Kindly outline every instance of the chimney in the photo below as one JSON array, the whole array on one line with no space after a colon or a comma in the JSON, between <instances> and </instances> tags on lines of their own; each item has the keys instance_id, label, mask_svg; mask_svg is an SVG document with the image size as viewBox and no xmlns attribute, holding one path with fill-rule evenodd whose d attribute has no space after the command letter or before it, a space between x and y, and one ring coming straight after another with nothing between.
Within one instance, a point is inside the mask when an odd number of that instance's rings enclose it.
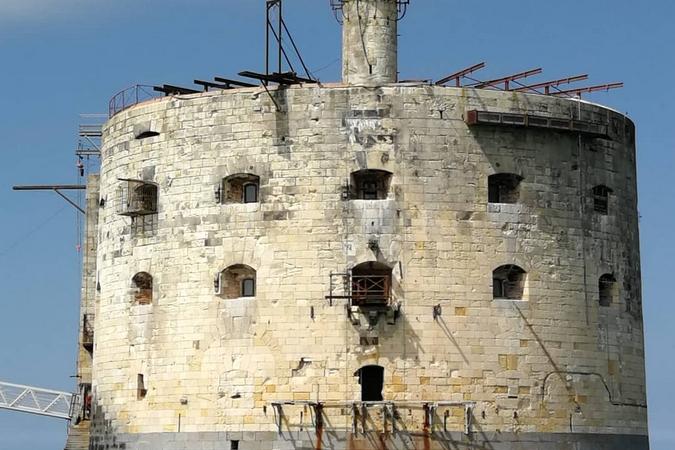
<instances>
[{"instance_id":1,"label":"chimney","mask_svg":"<svg viewBox=\"0 0 675 450\"><path fill-rule=\"evenodd\" d=\"M350 85L361 85L374 86L395 83L397 79L397 24L399 12L399 0L341 0L343 16L343 83Z\"/></svg>"}]
</instances>

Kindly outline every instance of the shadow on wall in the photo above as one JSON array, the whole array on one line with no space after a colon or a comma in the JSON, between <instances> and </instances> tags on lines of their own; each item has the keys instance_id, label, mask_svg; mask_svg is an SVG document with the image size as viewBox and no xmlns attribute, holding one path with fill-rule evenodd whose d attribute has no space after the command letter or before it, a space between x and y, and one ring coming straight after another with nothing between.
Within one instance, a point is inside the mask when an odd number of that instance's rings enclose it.
<instances>
[{"instance_id":1,"label":"shadow on wall","mask_svg":"<svg viewBox=\"0 0 675 450\"><path fill-rule=\"evenodd\" d=\"M114 428L111 421L105 418L105 413L97 401L93 406L92 411L93 412L90 430L90 441L89 450L98 450L121 449L126 448L126 442L121 441L120 439L118 431Z\"/></svg>"},{"instance_id":2,"label":"shadow on wall","mask_svg":"<svg viewBox=\"0 0 675 450\"><path fill-rule=\"evenodd\" d=\"M415 332L408 319L407 316L403 310L398 317L395 325L388 325L382 317L378 325L380 328L380 345L377 354L382 358L389 358L392 360L400 358L404 360L415 362L419 361L420 355L425 353L420 337ZM361 359L362 359L366 365L370 355L366 351Z\"/></svg>"},{"instance_id":3,"label":"shadow on wall","mask_svg":"<svg viewBox=\"0 0 675 450\"><path fill-rule=\"evenodd\" d=\"M442 316L437 316L436 321L441 329L448 339L453 345L456 350L461 356L465 364L469 364L470 362L468 358L462 349L457 341L452 334L450 329L445 321Z\"/></svg>"}]
</instances>

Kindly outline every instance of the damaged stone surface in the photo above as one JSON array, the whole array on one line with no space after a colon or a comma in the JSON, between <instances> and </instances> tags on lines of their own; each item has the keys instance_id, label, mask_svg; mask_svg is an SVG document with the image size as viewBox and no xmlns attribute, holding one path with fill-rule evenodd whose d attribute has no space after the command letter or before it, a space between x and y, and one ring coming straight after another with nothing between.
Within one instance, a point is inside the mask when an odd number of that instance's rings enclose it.
<instances>
[{"instance_id":1,"label":"damaged stone surface","mask_svg":"<svg viewBox=\"0 0 675 450\"><path fill-rule=\"evenodd\" d=\"M184 448L170 442L214 442L188 448L229 449L232 440L241 440L240 448L316 448L317 440L312 408L301 402L325 402L323 427L343 438L321 444L326 448L351 448L352 412L348 402L360 401L361 387L353 374L364 365L384 367L384 399L397 404L398 442L387 448L403 448L406 438L422 445L427 432L435 449L446 428L458 442L475 439L474 448L572 448L618 449L622 438L645 450L647 434L633 123L623 115L598 106L567 99L494 91L410 85L372 88L327 85L271 90L282 111L262 89L251 88L167 98L141 104L117 114L105 127L100 189L106 205L99 209L96 270L100 291L96 296L93 448ZM392 294L400 305L400 316L393 324L381 321L361 341L362 330L350 322L344 300L327 303L330 277L370 260L392 268ZM610 137L599 138L550 130L490 126L468 127L464 120L465 111L474 110L526 113L609 124ZM116 214L120 179L142 179L158 185L158 213L132 219ZM214 292L214 276L237 263L256 270L256 297L225 299ZM352 173L368 168L392 173L386 200L353 200L344 196ZM260 176L259 203L219 203L214 193L228 176L241 173ZM523 300L493 300L492 276L494 269L513 263L526 271ZM499 172L522 176L517 204L488 204L488 177ZM438 407L435 430L427 429L420 402L473 403L470 436L463 436L467 420L463 406ZM152 305L133 303L132 277L146 271L154 279ZM606 307L599 306L598 279L609 272L620 286L617 301ZM611 186L607 215L594 214L592 187ZM383 430L385 416L372 409L366 432ZM148 122L159 135L137 141L134 134ZM284 402L282 433L279 437L273 402ZM147 394L138 400L137 378L142 373ZM300 432L312 438L292 440Z\"/></svg>"}]
</instances>

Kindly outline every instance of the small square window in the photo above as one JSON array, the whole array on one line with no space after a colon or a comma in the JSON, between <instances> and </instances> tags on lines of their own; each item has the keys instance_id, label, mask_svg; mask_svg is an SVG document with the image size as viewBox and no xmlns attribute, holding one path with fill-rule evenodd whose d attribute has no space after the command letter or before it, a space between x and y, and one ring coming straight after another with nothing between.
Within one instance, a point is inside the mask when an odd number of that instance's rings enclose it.
<instances>
[{"instance_id":1,"label":"small square window","mask_svg":"<svg viewBox=\"0 0 675 450\"><path fill-rule=\"evenodd\" d=\"M519 175L507 173L502 173L489 176L488 181L488 203L518 203L520 196L520 185L523 178Z\"/></svg>"},{"instance_id":2,"label":"small square window","mask_svg":"<svg viewBox=\"0 0 675 450\"><path fill-rule=\"evenodd\" d=\"M379 170L371 170L367 169L351 173L351 198L362 200L382 200L387 199L392 175L390 172Z\"/></svg>"},{"instance_id":3,"label":"small square window","mask_svg":"<svg viewBox=\"0 0 675 450\"><path fill-rule=\"evenodd\" d=\"M254 297L255 295L255 280L250 278L249 278L242 280L242 297Z\"/></svg>"},{"instance_id":4,"label":"small square window","mask_svg":"<svg viewBox=\"0 0 675 450\"><path fill-rule=\"evenodd\" d=\"M244 186L243 201L245 203L256 203L258 200L258 185L251 183L249 183Z\"/></svg>"}]
</instances>

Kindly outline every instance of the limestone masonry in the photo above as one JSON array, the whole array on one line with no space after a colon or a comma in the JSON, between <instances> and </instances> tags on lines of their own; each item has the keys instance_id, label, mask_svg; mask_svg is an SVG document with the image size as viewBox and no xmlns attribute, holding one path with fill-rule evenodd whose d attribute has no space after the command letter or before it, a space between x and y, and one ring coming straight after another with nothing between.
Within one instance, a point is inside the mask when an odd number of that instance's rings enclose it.
<instances>
[{"instance_id":1,"label":"limestone masonry","mask_svg":"<svg viewBox=\"0 0 675 450\"><path fill-rule=\"evenodd\" d=\"M105 125L100 176L90 176L83 288L79 375L93 402L79 426L90 426L90 449L422 449L648 449L635 158L635 127L628 117L604 107L574 99L531 94L397 82L396 45L397 0L345 0L343 83L256 87L165 97L137 104L114 115Z\"/></svg>"}]
</instances>

